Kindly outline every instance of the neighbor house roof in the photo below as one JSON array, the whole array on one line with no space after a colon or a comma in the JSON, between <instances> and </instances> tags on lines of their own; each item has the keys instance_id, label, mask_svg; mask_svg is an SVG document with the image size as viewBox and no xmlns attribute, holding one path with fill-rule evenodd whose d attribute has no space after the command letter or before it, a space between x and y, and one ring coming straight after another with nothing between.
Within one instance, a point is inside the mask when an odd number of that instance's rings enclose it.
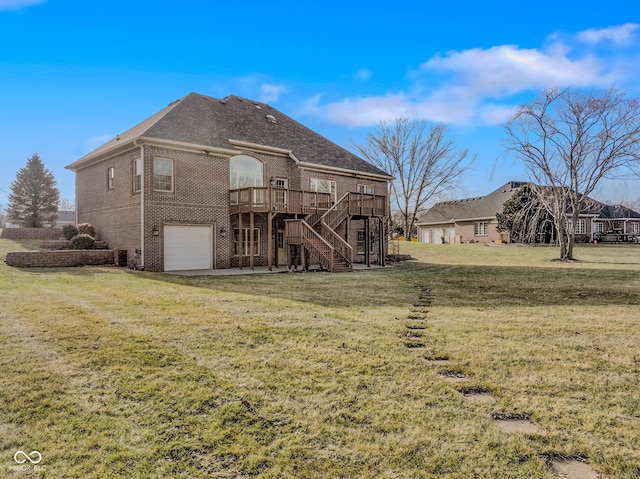
<instances>
[{"instance_id":1,"label":"neighbor house roof","mask_svg":"<svg viewBox=\"0 0 640 479\"><path fill-rule=\"evenodd\" d=\"M511 181L486 196L447 201L437 203L420 218L417 224L429 225L430 224L436 224L451 223L455 221L493 219L497 213L502 211L504 202L508 200L515 192L515 191L526 183L522 182Z\"/></svg>"},{"instance_id":2,"label":"neighbor house roof","mask_svg":"<svg viewBox=\"0 0 640 479\"><path fill-rule=\"evenodd\" d=\"M599 218L604 219L621 219L640 218L640 213L633 210L625 206L621 205L610 205L602 204L602 208L600 212Z\"/></svg>"},{"instance_id":3,"label":"neighbor house roof","mask_svg":"<svg viewBox=\"0 0 640 479\"><path fill-rule=\"evenodd\" d=\"M282 154L288 154L302 166L312 166L370 174L391 179L385 172L301 124L267 104L235 96L218 99L192 92L185 97L170 104L165 108L66 167L75 171L109 154L114 154L126 147L130 148L133 142L141 143L153 141L170 143L176 145L192 145L197 149L230 155L239 153L238 149L248 146L262 146Z\"/></svg>"},{"instance_id":4,"label":"neighbor house roof","mask_svg":"<svg viewBox=\"0 0 640 479\"><path fill-rule=\"evenodd\" d=\"M517 189L527 184L526 182L511 181L486 196L448 201L437 203L418 220L417 225L426 225L443 224L463 221L480 220L486 220L495 218L497 213L502 212L504 203L514 194ZM591 216L601 219L621 219L640 218L640 213L621 205L608 205L593 199L589 199L589 203L579 214Z\"/></svg>"}]
</instances>

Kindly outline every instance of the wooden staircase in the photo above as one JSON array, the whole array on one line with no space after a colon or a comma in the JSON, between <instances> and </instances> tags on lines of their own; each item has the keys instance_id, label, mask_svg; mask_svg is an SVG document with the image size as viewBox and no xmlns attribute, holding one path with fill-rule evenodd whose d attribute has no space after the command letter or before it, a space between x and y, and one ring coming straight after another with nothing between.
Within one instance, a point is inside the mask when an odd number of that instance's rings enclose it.
<instances>
[{"instance_id":1,"label":"wooden staircase","mask_svg":"<svg viewBox=\"0 0 640 479\"><path fill-rule=\"evenodd\" d=\"M285 233L287 245L298 245L302 247L305 253L319 263L322 268L332 272L342 272L353 271L353 249L335 230L348 216L348 202L344 200L348 198L348 194L343 197L325 213L321 216L313 215L309 217L314 223L310 224L303 219L285 220L286 228Z\"/></svg>"}]
</instances>

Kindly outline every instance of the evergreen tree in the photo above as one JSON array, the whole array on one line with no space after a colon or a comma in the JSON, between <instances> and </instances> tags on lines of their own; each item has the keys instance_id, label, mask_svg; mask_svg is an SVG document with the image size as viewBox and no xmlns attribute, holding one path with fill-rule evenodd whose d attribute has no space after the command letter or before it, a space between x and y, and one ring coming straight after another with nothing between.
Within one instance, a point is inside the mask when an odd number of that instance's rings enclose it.
<instances>
[{"instance_id":1,"label":"evergreen tree","mask_svg":"<svg viewBox=\"0 0 640 479\"><path fill-rule=\"evenodd\" d=\"M20 223L25 227L41 227L46 223L53 224L57 218L59 195L54 176L44 165L38 154L34 154L27 162L26 166L17 172L16 179L12 184L7 211L7 215L10 221Z\"/></svg>"}]
</instances>

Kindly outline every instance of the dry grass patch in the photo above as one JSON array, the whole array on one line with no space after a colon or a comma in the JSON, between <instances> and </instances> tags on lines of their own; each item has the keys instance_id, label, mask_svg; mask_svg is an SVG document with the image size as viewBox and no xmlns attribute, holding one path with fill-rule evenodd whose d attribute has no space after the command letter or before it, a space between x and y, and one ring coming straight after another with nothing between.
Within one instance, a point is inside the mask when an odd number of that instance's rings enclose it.
<instances>
[{"instance_id":1,"label":"dry grass patch","mask_svg":"<svg viewBox=\"0 0 640 479\"><path fill-rule=\"evenodd\" d=\"M607 477L628 479L640 476L640 395L637 329L640 300L640 267L633 260L640 250L609 248L606 264L595 247L576 250L583 262L568 265L552 263L547 248L454 248L411 245L420 261L392 268L347 274L296 274L190 278L106 268L19 270L0 265L0 401L0 475L9 474L16 450L40 450L45 472L20 472L26 477L159 477L270 478L383 477L466 478L470 477L553 478L540 457L584 457ZM499 398L492 403L470 402L437 373L443 370L460 371ZM491 415L526 414L546 435L504 434L492 424ZM407 316L417 309L426 318L426 329L407 329L418 323ZM446 359L448 364L429 367L428 359ZM1 251L30 245L0 243ZM418 351L404 344L424 343Z\"/></svg>"}]
</instances>

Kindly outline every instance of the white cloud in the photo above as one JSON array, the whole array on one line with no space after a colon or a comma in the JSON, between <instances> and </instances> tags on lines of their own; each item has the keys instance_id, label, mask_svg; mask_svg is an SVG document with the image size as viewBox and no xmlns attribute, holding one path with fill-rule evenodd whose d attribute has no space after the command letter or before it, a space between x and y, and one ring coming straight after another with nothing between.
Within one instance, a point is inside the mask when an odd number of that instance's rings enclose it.
<instances>
[{"instance_id":1,"label":"white cloud","mask_svg":"<svg viewBox=\"0 0 640 479\"><path fill-rule=\"evenodd\" d=\"M425 100L421 100L415 97L401 92L396 94L390 94L380 97L374 97L351 98L329 104L324 107L318 106L318 110L323 112L333 123L354 127L375 125L382 120L393 120L401 117L416 118L425 118L435 122L467 124L473 112L468 105L455 99L448 101L442 98L432 97Z\"/></svg>"},{"instance_id":2,"label":"white cloud","mask_svg":"<svg viewBox=\"0 0 640 479\"><path fill-rule=\"evenodd\" d=\"M263 83L258 87L258 91L260 96L259 101L266 103L273 103L277 102L281 94L287 90L287 89L284 85L278 84Z\"/></svg>"},{"instance_id":3,"label":"white cloud","mask_svg":"<svg viewBox=\"0 0 640 479\"><path fill-rule=\"evenodd\" d=\"M603 85L611 82L611 78L602 75L602 66L599 60L590 56L577 60L570 59L562 50L555 48L548 52L532 49L522 49L511 44L484 49L475 49L458 52L451 52L445 56L438 55L422 65L420 71L424 73L454 73L457 82L463 84L475 94L497 95L502 96L525 90L539 88L551 85Z\"/></svg>"},{"instance_id":4,"label":"white cloud","mask_svg":"<svg viewBox=\"0 0 640 479\"><path fill-rule=\"evenodd\" d=\"M594 44L608 41L617 44L624 44L629 42L634 39L635 33L640 26L639 24L627 23L620 26L598 29L589 29L578 33L577 38L586 43Z\"/></svg>"},{"instance_id":5,"label":"white cloud","mask_svg":"<svg viewBox=\"0 0 640 479\"><path fill-rule=\"evenodd\" d=\"M406 91L392 91L377 95L347 98L322 105L318 96L313 106L316 113L324 116L334 123L347 126L372 126L383 120L389 120L404 116L411 118L423 118L431 121L465 125L496 125L508 118L521 101L517 96L536 92L547 87L607 87L625 78L620 62L613 59L615 55L605 57L593 51L579 51L574 48L576 38L584 36L587 32L582 32L575 37L562 40L558 36L550 37L549 43L541 49L521 48L515 45L506 45L449 52L435 55L410 74ZM637 26L631 23L621 27L594 31L590 38L610 39L619 42L631 35Z\"/></svg>"},{"instance_id":6,"label":"white cloud","mask_svg":"<svg viewBox=\"0 0 640 479\"><path fill-rule=\"evenodd\" d=\"M44 3L47 0L0 0L0 10L19 10L19 9Z\"/></svg>"}]
</instances>

